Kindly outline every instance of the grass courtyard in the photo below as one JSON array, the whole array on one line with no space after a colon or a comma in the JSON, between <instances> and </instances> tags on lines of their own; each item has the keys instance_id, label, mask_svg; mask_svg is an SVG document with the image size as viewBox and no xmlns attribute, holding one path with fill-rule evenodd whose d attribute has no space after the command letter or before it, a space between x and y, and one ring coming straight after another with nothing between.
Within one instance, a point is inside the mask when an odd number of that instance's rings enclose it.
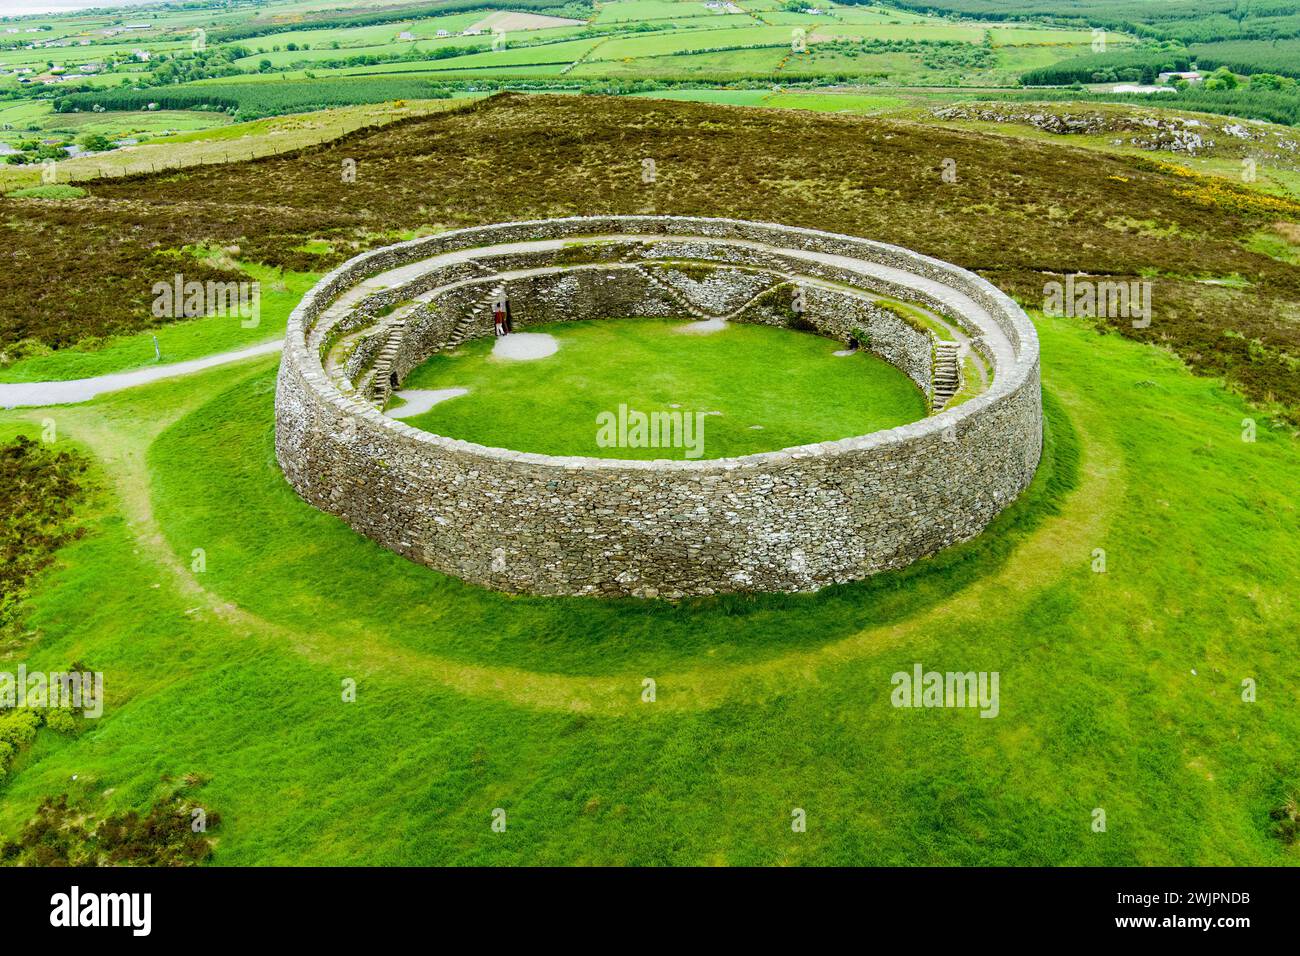
<instances>
[{"instance_id":1,"label":"grass courtyard","mask_svg":"<svg viewBox=\"0 0 1300 956\"><path fill-rule=\"evenodd\" d=\"M405 420L415 427L480 444L546 454L620 458L683 458L686 448L603 447L597 443L599 415L617 415L620 405L640 413L705 413L701 454L690 457L721 458L864 434L917 420L927 414L924 396L903 373L868 352L836 357L843 344L815 335L755 325L731 324L716 332L700 334L692 324L680 321L622 319L603 322L578 322L529 327L525 331L552 335L560 345L556 355L522 362L492 356L495 339L472 340L455 352L434 355L405 380L403 389L468 388L469 392Z\"/></svg>"}]
</instances>

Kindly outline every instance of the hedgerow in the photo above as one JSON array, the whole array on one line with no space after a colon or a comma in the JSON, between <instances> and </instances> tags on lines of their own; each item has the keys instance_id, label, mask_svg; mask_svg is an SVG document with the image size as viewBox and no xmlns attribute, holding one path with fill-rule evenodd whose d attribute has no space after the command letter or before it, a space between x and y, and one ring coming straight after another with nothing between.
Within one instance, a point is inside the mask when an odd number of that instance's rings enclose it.
<instances>
[{"instance_id":1,"label":"hedgerow","mask_svg":"<svg viewBox=\"0 0 1300 956\"><path fill-rule=\"evenodd\" d=\"M399 100L447 98L450 94L444 86L426 78L337 76L308 79L285 79L248 83L207 83L171 88L121 89L75 94L55 100L55 112L88 111L97 106L110 111L141 110L151 108L171 110L215 109L229 112L241 120L334 107Z\"/></svg>"},{"instance_id":2,"label":"hedgerow","mask_svg":"<svg viewBox=\"0 0 1300 956\"><path fill-rule=\"evenodd\" d=\"M1020 81L1026 85L1042 86L1080 83L1125 81L1130 82L1151 82L1162 72L1190 70L1192 61L1187 49L1146 49L1109 52L1070 58L1023 74Z\"/></svg>"}]
</instances>

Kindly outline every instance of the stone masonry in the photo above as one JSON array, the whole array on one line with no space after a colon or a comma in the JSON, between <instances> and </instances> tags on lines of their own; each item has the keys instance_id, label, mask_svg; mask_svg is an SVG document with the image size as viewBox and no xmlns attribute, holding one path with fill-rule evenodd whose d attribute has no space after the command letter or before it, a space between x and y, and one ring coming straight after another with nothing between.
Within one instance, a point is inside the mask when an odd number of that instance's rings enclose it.
<instances>
[{"instance_id":1,"label":"stone masonry","mask_svg":"<svg viewBox=\"0 0 1300 956\"><path fill-rule=\"evenodd\" d=\"M669 598L746 591L807 591L901 567L977 534L1029 484L1039 461L1042 433L1038 342L1030 320L1007 296L971 272L897 247L813 230L720 219L636 216L558 219L462 229L379 249L356 257L322 279L290 316L276 396L276 451L286 478L302 497L393 552L490 589L545 595L626 595ZM933 335L876 302L881 296L919 304L959 328L992 372L992 385L970 400L913 423L873 434L730 459L644 461L548 456L482 446L422 431L382 415L361 386L382 346L388 349L384 374L399 380L450 340L491 334L491 315L483 303L503 287L513 302L517 328L560 320L647 316L713 317L786 326L843 340L853 335L931 394Z\"/></svg>"}]
</instances>

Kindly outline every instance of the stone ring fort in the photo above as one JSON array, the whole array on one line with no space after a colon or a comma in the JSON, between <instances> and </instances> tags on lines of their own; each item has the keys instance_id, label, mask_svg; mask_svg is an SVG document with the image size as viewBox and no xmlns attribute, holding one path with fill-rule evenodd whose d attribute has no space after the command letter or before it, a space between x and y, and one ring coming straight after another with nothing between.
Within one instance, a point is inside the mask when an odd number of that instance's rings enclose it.
<instances>
[{"instance_id":1,"label":"stone ring fort","mask_svg":"<svg viewBox=\"0 0 1300 956\"><path fill-rule=\"evenodd\" d=\"M979 534L1032 481L1043 441L1038 341L1027 315L1007 296L970 271L892 245L814 230L723 219L659 216L604 216L507 223L445 232L361 254L327 275L305 297L289 319L276 396L276 455L291 486L307 501L392 551L461 579L498 590L547 595L627 595L670 598L738 591L807 591L901 567ZM630 316L714 319L790 327L860 344L900 369L926 394L933 412L919 421L871 434L727 459L642 461L551 456L483 446L415 429L382 413L391 393L409 372L435 353L494 332L493 301L505 294L517 326Z\"/></svg>"}]
</instances>

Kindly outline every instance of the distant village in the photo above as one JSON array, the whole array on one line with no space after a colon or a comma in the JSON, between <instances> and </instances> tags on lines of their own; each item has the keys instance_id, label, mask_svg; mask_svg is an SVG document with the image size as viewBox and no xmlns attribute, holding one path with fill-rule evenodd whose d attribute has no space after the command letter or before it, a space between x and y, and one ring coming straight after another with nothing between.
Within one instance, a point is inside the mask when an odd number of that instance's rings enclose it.
<instances>
[{"instance_id":1,"label":"distant village","mask_svg":"<svg viewBox=\"0 0 1300 956\"><path fill-rule=\"evenodd\" d=\"M104 62L92 61L70 67L57 64L50 66L46 72L40 73L29 67L21 67L11 70L0 68L0 76L16 76L20 84L39 84L50 85L79 80L102 73L111 67ZM48 50L87 47L93 45L94 39L87 37L62 37L48 40L37 40L20 45L24 50ZM149 22L123 24L97 31L99 35L107 39L126 34L136 34L153 29L154 24ZM46 31L46 27L6 27L0 37L15 35L38 34ZM144 49L134 49L128 58L136 62L149 62L152 58L151 52Z\"/></svg>"}]
</instances>

